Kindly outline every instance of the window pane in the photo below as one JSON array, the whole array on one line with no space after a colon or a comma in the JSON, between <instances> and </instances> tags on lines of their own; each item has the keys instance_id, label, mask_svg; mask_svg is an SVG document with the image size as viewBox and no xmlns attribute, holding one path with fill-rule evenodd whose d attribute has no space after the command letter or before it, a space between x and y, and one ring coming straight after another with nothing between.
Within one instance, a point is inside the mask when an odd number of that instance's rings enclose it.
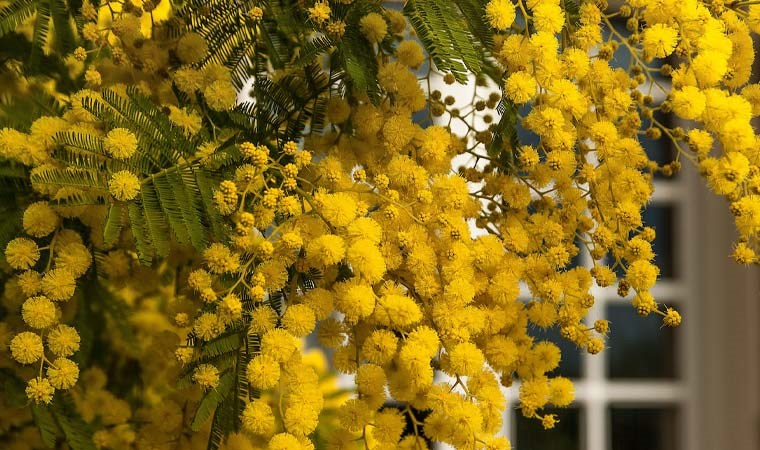
<instances>
[{"instance_id":1,"label":"window pane","mask_svg":"<svg viewBox=\"0 0 760 450\"><path fill-rule=\"evenodd\" d=\"M654 140L643 135L639 137L640 143L648 157L660 165L668 164L676 159L676 153L669 138L663 133L661 138ZM672 115L656 111L654 114L654 119L666 127L672 127ZM677 179L678 175L666 177L659 171L654 174L654 179L664 181ZM649 120L644 120L642 124L644 128L649 128L653 123Z\"/></svg>"},{"instance_id":2,"label":"window pane","mask_svg":"<svg viewBox=\"0 0 760 450\"><path fill-rule=\"evenodd\" d=\"M677 437L678 433L677 412L675 407L670 406L651 408L640 408L616 406L610 406L610 450L677 450Z\"/></svg>"},{"instance_id":3,"label":"window pane","mask_svg":"<svg viewBox=\"0 0 760 450\"><path fill-rule=\"evenodd\" d=\"M675 332L672 328L662 327L662 317L653 313L646 317L640 317L632 306L625 304L608 304L606 312L606 316L610 323L611 330L608 340L609 351L606 352L608 374L610 378L626 379L635 378L676 378Z\"/></svg>"},{"instance_id":4,"label":"window pane","mask_svg":"<svg viewBox=\"0 0 760 450\"><path fill-rule=\"evenodd\" d=\"M526 450L577 450L584 447L581 442L581 435L580 431L582 411L578 408L571 408L567 409L548 409L543 412L556 414L559 421L552 430L544 430L540 420L524 418L518 410L514 415L515 429L515 440L512 444L513 449Z\"/></svg>"},{"instance_id":5,"label":"window pane","mask_svg":"<svg viewBox=\"0 0 760 450\"><path fill-rule=\"evenodd\" d=\"M531 329L530 335L534 337L536 342L544 340L549 341L557 345L561 351L561 360L558 368L548 373L551 376L562 376L570 378L578 378L582 377L581 351L571 342L561 337L557 326L544 330L539 327L535 327Z\"/></svg>"},{"instance_id":6,"label":"window pane","mask_svg":"<svg viewBox=\"0 0 760 450\"><path fill-rule=\"evenodd\" d=\"M656 231L656 237L652 244L655 255L654 263L660 268L660 278L673 278L677 276L674 260L676 251L675 247L676 243L676 238L674 234L675 228L675 208L672 206L656 205L649 205L642 214L642 218L644 225L653 227Z\"/></svg>"}]
</instances>

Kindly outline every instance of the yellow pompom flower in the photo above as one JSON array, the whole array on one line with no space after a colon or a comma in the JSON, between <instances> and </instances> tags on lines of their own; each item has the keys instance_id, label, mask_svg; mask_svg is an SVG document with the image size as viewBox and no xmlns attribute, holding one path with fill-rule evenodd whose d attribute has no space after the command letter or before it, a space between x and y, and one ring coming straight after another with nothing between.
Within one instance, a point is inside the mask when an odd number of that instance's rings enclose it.
<instances>
[{"instance_id":1,"label":"yellow pompom flower","mask_svg":"<svg viewBox=\"0 0 760 450\"><path fill-rule=\"evenodd\" d=\"M28 270L18 275L16 279L19 287L25 296L33 296L40 292L41 288L41 277L39 273L32 270Z\"/></svg>"},{"instance_id":2,"label":"yellow pompom flower","mask_svg":"<svg viewBox=\"0 0 760 450\"><path fill-rule=\"evenodd\" d=\"M187 282L190 287L196 291L200 291L206 288L211 287L212 279L209 273L202 269L196 269L189 274Z\"/></svg>"},{"instance_id":3,"label":"yellow pompom flower","mask_svg":"<svg viewBox=\"0 0 760 450\"><path fill-rule=\"evenodd\" d=\"M670 26L663 24L655 24L643 30L642 43L646 58L650 60L653 58L663 58L669 56L674 50L678 42L678 31Z\"/></svg>"},{"instance_id":4,"label":"yellow pompom flower","mask_svg":"<svg viewBox=\"0 0 760 450\"><path fill-rule=\"evenodd\" d=\"M480 349L474 344L469 342L465 342L456 345L449 353L449 366L452 373L458 375L469 376L473 376L480 372L484 363L484 356Z\"/></svg>"},{"instance_id":5,"label":"yellow pompom flower","mask_svg":"<svg viewBox=\"0 0 760 450\"><path fill-rule=\"evenodd\" d=\"M511 0L491 0L486 6L486 17L493 28L503 31L508 29L514 21L516 17L515 7Z\"/></svg>"},{"instance_id":6,"label":"yellow pompom flower","mask_svg":"<svg viewBox=\"0 0 760 450\"><path fill-rule=\"evenodd\" d=\"M700 156L705 157L713 147L714 140L711 134L705 130L697 129L693 129L688 131L688 143L691 149L696 152Z\"/></svg>"},{"instance_id":7,"label":"yellow pompom flower","mask_svg":"<svg viewBox=\"0 0 760 450\"><path fill-rule=\"evenodd\" d=\"M401 115L393 115L385 121L385 122L382 126L382 132L385 145L389 150L395 151L399 151L413 139L416 129L414 125L408 117Z\"/></svg>"},{"instance_id":8,"label":"yellow pompom flower","mask_svg":"<svg viewBox=\"0 0 760 450\"><path fill-rule=\"evenodd\" d=\"M242 317L243 307L241 300L236 294L226 294L219 303L217 310L217 313L221 321L225 323L229 323Z\"/></svg>"},{"instance_id":9,"label":"yellow pompom flower","mask_svg":"<svg viewBox=\"0 0 760 450\"><path fill-rule=\"evenodd\" d=\"M314 312L309 306L302 304L296 304L288 307L282 318L282 326L295 336L300 337L306 336L314 330L315 322L315 316Z\"/></svg>"},{"instance_id":10,"label":"yellow pompom flower","mask_svg":"<svg viewBox=\"0 0 760 450\"><path fill-rule=\"evenodd\" d=\"M36 403L44 403L49 404L52 400L55 389L47 378L37 377L30 380L27 384L25 391L28 398Z\"/></svg>"},{"instance_id":11,"label":"yellow pompom flower","mask_svg":"<svg viewBox=\"0 0 760 450\"><path fill-rule=\"evenodd\" d=\"M213 313L204 313L196 319L193 328L194 333L200 338L205 341L208 341L220 335L225 330L225 324L219 317L219 316Z\"/></svg>"},{"instance_id":12,"label":"yellow pompom flower","mask_svg":"<svg viewBox=\"0 0 760 450\"><path fill-rule=\"evenodd\" d=\"M736 214L736 226L742 236L754 236L760 229L760 196L756 195L747 195L732 204L731 209Z\"/></svg>"},{"instance_id":13,"label":"yellow pompom flower","mask_svg":"<svg viewBox=\"0 0 760 450\"><path fill-rule=\"evenodd\" d=\"M284 411L283 423L288 432L292 433L293 435L302 437L307 436L315 430L318 424L319 411L312 408L307 404L297 404L289 407Z\"/></svg>"},{"instance_id":14,"label":"yellow pompom flower","mask_svg":"<svg viewBox=\"0 0 760 450\"><path fill-rule=\"evenodd\" d=\"M317 266L325 267L334 265L341 261L345 255L345 245L343 239L336 235L327 234L319 237L310 242L306 247L307 256L312 263Z\"/></svg>"},{"instance_id":15,"label":"yellow pompom flower","mask_svg":"<svg viewBox=\"0 0 760 450\"><path fill-rule=\"evenodd\" d=\"M381 279L385 273L386 267L382 254L375 244L368 240L361 239L354 242L347 250L346 257L355 274L371 284L375 283Z\"/></svg>"},{"instance_id":16,"label":"yellow pompom flower","mask_svg":"<svg viewBox=\"0 0 760 450\"><path fill-rule=\"evenodd\" d=\"M328 348L336 348L344 344L346 338L345 334L347 330L342 322L332 318L328 318L319 322L319 326L317 332L317 337L321 345L322 345Z\"/></svg>"},{"instance_id":17,"label":"yellow pompom flower","mask_svg":"<svg viewBox=\"0 0 760 450\"><path fill-rule=\"evenodd\" d=\"M704 93L699 89L693 86L686 86L681 89L672 91L671 107L675 113L684 119L693 120L699 119L705 109L706 103L706 98Z\"/></svg>"},{"instance_id":18,"label":"yellow pompom flower","mask_svg":"<svg viewBox=\"0 0 760 450\"><path fill-rule=\"evenodd\" d=\"M750 264L755 262L756 258L755 251L750 248L745 242L739 242L734 248L734 252L732 255L735 261L740 264Z\"/></svg>"},{"instance_id":19,"label":"yellow pompom flower","mask_svg":"<svg viewBox=\"0 0 760 450\"><path fill-rule=\"evenodd\" d=\"M496 335L486 343L483 350L489 364L496 370L502 371L511 370L513 365L517 362L519 355L519 349L513 340L505 336Z\"/></svg>"},{"instance_id":20,"label":"yellow pompom flower","mask_svg":"<svg viewBox=\"0 0 760 450\"><path fill-rule=\"evenodd\" d=\"M174 106L169 106L169 119L173 124L182 128L186 136L194 136L202 127L202 119L198 114L181 109Z\"/></svg>"},{"instance_id":21,"label":"yellow pompom flower","mask_svg":"<svg viewBox=\"0 0 760 450\"><path fill-rule=\"evenodd\" d=\"M638 291L646 291L654 285L659 273L658 267L648 261L639 260L633 262L630 264L626 273L626 279L632 288Z\"/></svg>"},{"instance_id":22,"label":"yellow pompom flower","mask_svg":"<svg viewBox=\"0 0 760 450\"><path fill-rule=\"evenodd\" d=\"M386 381L386 376L382 367L372 364L363 364L358 368L355 381L357 385L357 389L360 394L367 395L371 395L384 392Z\"/></svg>"},{"instance_id":23,"label":"yellow pompom flower","mask_svg":"<svg viewBox=\"0 0 760 450\"><path fill-rule=\"evenodd\" d=\"M269 442L267 446L267 450L295 450L302 449L303 447L296 437L291 434L287 433L279 433L272 437Z\"/></svg>"},{"instance_id":24,"label":"yellow pompom flower","mask_svg":"<svg viewBox=\"0 0 760 450\"><path fill-rule=\"evenodd\" d=\"M271 434L275 428L275 417L271 408L265 401L258 399L247 404L242 414L241 419L244 429L249 432L255 434L267 436Z\"/></svg>"},{"instance_id":25,"label":"yellow pompom flower","mask_svg":"<svg viewBox=\"0 0 760 450\"><path fill-rule=\"evenodd\" d=\"M526 380L521 384L520 389L519 396L524 415L529 416L538 409L546 405L550 398L551 392L547 378L536 378L538 379Z\"/></svg>"},{"instance_id":26,"label":"yellow pompom flower","mask_svg":"<svg viewBox=\"0 0 760 450\"><path fill-rule=\"evenodd\" d=\"M6 245L5 254L6 260L11 267L18 270L24 270L29 269L36 264L40 256L40 252L36 243L32 240L25 238L15 238Z\"/></svg>"},{"instance_id":27,"label":"yellow pompom flower","mask_svg":"<svg viewBox=\"0 0 760 450\"><path fill-rule=\"evenodd\" d=\"M564 377L556 377L551 379L549 383L550 393L549 402L556 406L561 407L569 406L575 398L574 387L572 381Z\"/></svg>"},{"instance_id":28,"label":"yellow pompom flower","mask_svg":"<svg viewBox=\"0 0 760 450\"><path fill-rule=\"evenodd\" d=\"M54 259L56 269L57 268L69 270L75 277L80 277L85 273L92 263L92 257L86 246L78 242L73 242L64 246L59 250Z\"/></svg>"},{"instance_id":29,"label":"yellow pompom flower","mask_svg":"<svg viewBox=\"0 0 760 450\"><path fill-rule=\"evenodd\" d=\"M565 20L564 12L558 4L547 2L542 2L534 7L532 17L534 26L538 32L547 32L551 34L555 34L560 32L564 26Z\"/></svg>"},{"instance_id":30,"label":"yellow pompom flower","mask_svg":"<svg viewBox=\"0 0 760 450\"><path fill-rule=\"evenodd\" d=\"M351 196L345 193L335 193L318 197L321 204L320 210L321 214L334 226L339 227L345 227L357 216L357 203Z\"/></svg>"},{"instance_id":31,"label":"yellow pompom flower","mask_svg":"<svg viewBox=\"0 0 760 450\"><path fill-rule=\"evenodd\" d=\"M69 389L75 385L79 377L79 367L75 362L66 358L56 358L47 369L47 376L52 386L57 389L65 390Z\"/></svg>"},{"instance_id":32,"label":"yellow pompom flower","mask_svg":"<svg viewBox=\"0 0 760 450\"><path fill-rule=\"evenodd\" d=\"M23 215L23 227L25 232L34 237L43 237L48 235L56 229L59 223L59 217L46 201L39 201L28 206Z\"/></svg>"},{"instance_id":33,"label":"yellow pompom flower","mask_svg":"<svg viewBox=\"0 0 760 450\"><path fill-rule=\"evenodd\" d=\"M172 79L181 91L188 94L193 94L200 89L203 83L203 76L200 71L187 67L183 67L176 70L172 75Z\"/></svg>"},{"instance_id":34,"label":"yellow pompom flower","mask_svg":"<svg viewBox=\"0 0 760 450\"><path fill-rule=\"evenodd\" d=\"M47 272L42 279L41 284L43 293L52 301L65 301L71 298L74 294L76 287L76 281L74 275L70 270L61 268L62 269L54 269Z\"/></svg>"},{"instance_id":35,"label":"yellow pompom flower","mask_svg":"<svg viewBox=\"0 0 760 450\"><path fill-rule=\"evenodd\" d=\"M264 334L261 339L261 354L272 358L276 361L283 362L288 360L299 348L298 340L294 336L284 329L274 329Z\"/></svg>"},{"instance_id":36,"label":"yellow pompom flower","mask_svg":"<svg viewBox=\"0 0 760 450\"><path fill-rule=\"evenodd\" d=\"M364 239L374 244L379 244L383 235L383 229L376 221L368 217L360 217L349 224L347 228L346 233L350 240Z\"/></svg>"},{"instance_id":37,"label":"yellow pompom flower","mask_svg":"<svg viewBox=\"0 0 760 450\"><path fill-rule=\"evenodd\" d=\"M103 145L107 153L114 158L119 159L126 159L132 156L137 151L138 145L137 137L130 131L124 128L114 128L108 132L106 136L103 140Z\"/></svg>"},{"instance_id":38,"label":"yellow pompom flower","mask_svg":"<svg viewBox=\"0 0 760 450\"><path fill-rule=\"evenodd\" d=\"M360 399L350 399L339 408L338 413L338 417L343 428L351 432L361 432L370 422L372 418L372 411L369 407L366 402Z\"/></svg>"},{"instance_id":39,"label":"yellow pompom flower","mask_svg":"<svg viewBox=\"0 0 760 450\"><path fill-rule=\"evenodd\" d=\"M219 372L217 368L210 364L202 364L195 368L192 378L194 382L201 386L205 390L216 388L219 382Z\"/></svg>"},{"instance_id":40,"label":"yellow pompom flower","mask_svg":"<svg viewBox=\"0 0 760 450\"><path fill-rule=\"evenodd\" d=\"M189 364L192 360L194 352L192 348L186 347L180 347L175 350L174 355L178 362L183 365Z\"/></svg>"},{"instance_id":41,"label":"yellow pompom flower","mask_svg":"<svg viewBox=\"0 0 760 450\"><path fill-rule=\"evenodd\" d=\"M51 330L47 337L48 349L57 356L66 357L73 355L80 348L80 337L76 329L70 326L61 324Z\"/></svg>"},{"instance_id":42,"label":"yellow pompom flower","mask_svg":"<svg viewBox=\"0 0 760 450\"><path fill-rule=\"evenodd\" d=\"M86 70L84 79L87 86L95 88L100 86L102 83L102 77L99 71L91 67Z\"/></svg>"},{"instance_id":43,"label":"yellow pompom flower","mask_svg":"<svg viewBox=\"0 0 760 450\"><path fill-rule=\"evenodd\" d=\"M31 364L39 360L43 355L44 349L42 339L40 336L32 332L22 332L13 337L10 343L10 348L12 357L21 364Z\"/></svg>"},{"instance_id":44,"label":"yellow pompom flower","mask_svg":"<svg viewBox=\"0 0 760 450\"><path fill-rule=\"evenodd\" d=\"M729 70L727 55L716 51L709 50L701 52L693 59L690 67L693 71L698 83L700 87L704 88L711 87L719 83Z\"/></svg>"},{"instance_id":45,"label":"yellow pompom flower","mask_svg":"<svg viewBox=\"0 0 760 450\"><path fill-rule=\"evenodd\" d=\"M745 155L739 152L729 152L717 160L711 171L707 174L708 184L716 194L726 195L735 191L738 187L746 178L750 171L750 165L749 161Z\"/></svg>"},{"instance_id":46,"label":"yellow pompom flower","mask_svg":"<svg viewBox=\"0 0 760 450\"><path fill-rule=\"evenodd\" d=\"M346 315L346 321L353 323L372 314L375 308L376 296L370 285L363 284L351 284L343 286L336 298L335 304L335 308Z\"/></svg>"},{"instance_id":47,"label":"yellow pompom flower","mask_svg":"<svg viewBox=\"0 0 760 450\"><path fill-rule=\"evenodd\" d=\"M266 355L260 355L253 358L248 364L246 368L246 373L248 381L255 389L269 389L277 385L280 378L280 367L278 361L273 357Z\"/></svg>"},{"instance_id":48,"label":"yellow pompom flower","mask_svg":"<svg viewBox=\"0 0 760 450\"><path fill-rule=\"evenodd\" d=\"M398 345L398 339L392 331L382 329L373 331L367 339L365 340L361 350L361 356L373 364L383 365L391 361L394 357L396 353Z\"/></svg>"},{"instance_id":49,"label":"yellow pompom flower","mask_svg":"<svg viewBox=\"0 0 760 450\"><path fill-rule=\"evenodd\" d=\"M176 53L181 62L185 64L192 64L199 61L207 54L208 48L206 41L200 34L194 32L190 32L181 37L176 48Z\"/></svg>"},{"instance_id":50,"label":"yellow pompom flower","mask_svg":"<svg viewBox=\"0 0 760 450\"><path fill-rule=\"evenodd\" d=\"M384 447L393 448L399 441L406 425L406 419L396 410L392 408L386 409L375 415L373 435Z\"/></svg>"},{"instance_id":51,"label":"yellow pompom flower","mask_svg":"<svg viewBox=\"0 0 760 450\"><path fill-rule=\"evenodd\" d=\"M530 101L536 94L537 83L533 76L526 72L522 71L518 71L511 74L505 83L505 93L514 103L521 104Z\"/></svg>"},{"instance_id":52,"label":"yellow pompom flower","mask_svg":"<svg viewBox=\"0 0 760 450\"><path fill-rule=\"evenodd\" d=\"M251 314L250 331L256 333L264 333L274 328L278 318L276 311L268 306L262 306L255 309Z\"/></svg>"},{"instance_id":53,"label":"yellow pompom flower","mask_svg":"<svg viewBox=\"0 0 760 450\"><path fill-rule=\"evenodd\" d=\"M203 89L204 98L210 108L216 111L225 111L235 107L237 96L237 92L231 82L227 79L214 81Z\"/></svg>"},{"instance_id":54,"label":"yellow pompom flower","mask_svg":"<svg viewBox=\"0 0 760 450\"><path fill-rule=\"evenodd\" d=\"M240 263L239 256L224 245L220 243L213 243L203 253L203 258L211 273L231 273L238 270Z\"/></svg>"},{"instance_id":55,"label":"yellow pompom flower","mask_svg":"<svg viewBox=\"0 0 760 450\"><path fill-rule=\"evenodd\" d=\"M22 319L31 327L37 329L42 329L50 327L56 323L58 316L55 305L47 298L43 296L36 296L26 300L22 306Z\"/></svg>"},{"instance_id":56,"label":"yellow pompom flower","mask_svg":"<svg viewBox=\"0 0 760 450\"><path fill-rule=\"evenodd\" d=\"M663 320L664 325L671 327L676 327L680 325L682 320L681 316L677 311L672 308L667 308Z\"/></svg>"},{"instance_id":57,"label":"yellow pompom flower","mask_svg":"<svg viewBox=\"0 0 760 450\"><path fill-rule=\"evenodd\" d=\"M406 296L394 294L389 294L381 297L378 301L373 315L379 324L401 329L406 328L418 322L422 319L422 312L418 304L412 299Z\"/></svg>"},{"instance_id":58,"label":"yellow pompom flower","mask_svg":"<svg viewBox=\"0 0 760 450\"><path fill-rule=\"evenodd\" d=\"M421 46L416 41L410 40L404 40L396 47L395 54L399 62L410 68L415 69L419 68L424 61L425 57Z\"/></svg>"},{"instance_id":59,"label":"yellow pompom flower","mask_svg":"<svg viewBox=\"0 0 760 450\"><path fill-rule=\"evenodd\" d=\"M314 6L308 9L309 16L312 21L318 23L322 23L329 20L331 13L331 9L329 5L326 1L320 0L314 4Z\"/></svg>"},{"instance_id":60,"label":"yellow pompom flower","mask_svg":"<svg viewBox=\"0 0 760 450\"><path fill-rule=\"evenodd\" d=\"M349 105L345 99L338 97L331 97L327 103L326 113L329 120L335 124L340 124L346 121L350 115L351 109Z\"/></svg>"},{"instance_id":61,"label":"yellow pompom flower","mask_svg":"<svg viewBox=\"0 0 760 450\"><path fill-rule=\"evenodd\" d=\"M114 198L120 201L128 201L134 199L140 191L140 182L137 176L128 170L123 170L113 173L108 183L109 191Z\"/></svg>"},{"instance_id":62,"label":"yellow pompom flower","mask_svg":"<svg viewBox=\"0 0 760 450\"><path fill-rule=\"evenodd\" d=\"M387 24L384 18L379 13L370 13L363 17L359 22L360 30L365 37L372 43L380 43L387 34Z\"/></svg>"}]
</instances>

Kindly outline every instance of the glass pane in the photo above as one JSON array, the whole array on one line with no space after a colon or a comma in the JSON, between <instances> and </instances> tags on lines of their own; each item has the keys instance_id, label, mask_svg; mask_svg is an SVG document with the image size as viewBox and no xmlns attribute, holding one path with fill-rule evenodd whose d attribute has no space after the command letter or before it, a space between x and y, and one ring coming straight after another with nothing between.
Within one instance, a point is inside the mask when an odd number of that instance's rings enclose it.
<instances>
[{"instance_id":1,"label":"glass pane","mask_svg":"<svg viewBox=\"0 0 760 450\"><path fill-rule=\"evenodd\" d=\"M675 207L654 204L648 206L642 214L642 220L645 225L653 227L656 231L656 237L652 244L655 255L654 263L660 268L660 278L674 278L678 275L675 266L676 243L675 230Z\"/></svg>"},{"instance_id":2,"label":"glass pane","mask_svg":"<svg viewBox=\"0 0 760 450\"><path fill-rule=\"evenodd\" d=\"M676 368L677 364L675 350L675 333L673 328L662 327L662 317L656 314L651 314L646 317L638 316L634 308L627 304L608 304L606 311L606 317L610 322L611 331L607 343L610 350L606 352L608 376L613 379L650 378L664 379L677 377Z\"/></svg>"},{"instance_id":3,"label":"glass pane","mask_svg":"<svg viewBox=\"0 0 760 450\"><path fill-rule=\"evenodd\" d=\"M675 160L676 153L669 138L663 134L661 138L654 140L642 135L639 138L640 143L650 160L654 161L661 165L667 164ZM672 115L656 111L654 114L654 119L661 124L669 128L672 127ZM653 176L657 180L667 181L676 179L678 175L666 177L659 171ZM649 120L644 120L643 127L647 128L651 125Z\"/></svg>"},{"instance_id":4,"label":"glass pane","mask_svg":"<svg viewBox=\"0 0 760 450\"><path fill-rule=\"evenodd\" d=\"M544 431L540 420L524 418L519 411L514 414L515 430L515 439L511 446L515 449L524 450L577 450L583 448L580 431L582 411L578 408L571 408L567 409L548 409L543 412L556 414L559 420L554 429Z\"/></svg>"},{"instance_id":5,"label":"glass pane","mask_svg":"<svg viewBox=\"0 0 760 450\"><path fill-rule=\"evenodd\" d=\"M573 256L570 263L567 268L569 270L576 267L583 266L585 262L585 256L588 255L588 251L586 249L583 245L581 240L578 238L576 238L574 244L579 248L577 255ZM579 230L576 232L582 236L584 233Z\"/></svg>"},{"instance_id":6,"label":"glass pane","mask_svg":"<svg viewBox=\"0 0 760 450\"><path fill-rule=\"evenodd\" d=\"M544 340L549 341L557 345L561 351L561 360L558 368L548 373L551 376L562 376L570 378L580 378L582 375L581 352L576 345L560 336L559 330L557 326L545 329L538 327L531 328L530 335L534 337L536 342Z\"/></svg>"},{"instance_id":7,"label":"glass pane","mask_svg":"<svg viewBox=\"0 0 760 450\"><path fill-rule=\"evenodd\" d=\"M612 405L610 409L610 450L678 450L677 441L678 432L677 409L671 406L639 408L618 406Z\"/></svg>"}]
</instances>

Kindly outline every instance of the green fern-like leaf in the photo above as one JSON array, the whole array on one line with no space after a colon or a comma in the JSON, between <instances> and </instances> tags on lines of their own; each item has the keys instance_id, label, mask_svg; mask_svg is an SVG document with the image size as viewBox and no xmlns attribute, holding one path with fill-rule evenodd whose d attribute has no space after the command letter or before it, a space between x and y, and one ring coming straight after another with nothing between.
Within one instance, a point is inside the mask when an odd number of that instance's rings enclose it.
<instances>
[{"instance_id":1,"label":"green fern-like leaf","mask_svg":"<svg viewBox=\"0 0 760 450\"><path fill-rule=\"evenodd\" d=\"M234 415L235 410L234 405L234 399L232 399L232 395L228 395L217 409L214 414L208 443L207 450L218 450L227 436L234 431L236 418Z\"/></svg>"},{"instance_id":2,"label":"green fern-like leaf","mask_svg":"<svg viewBox=\"0 0 760 450\"><path fill-rule=\"evenodd\" d=\"M72 450L97 450L92 440L92 432L86 422L82 419L77 411L70 393L64 393L58 395L50 408L65 437L65 440Z\"/></svg>"},{"instance_id":3,"label":"green fern-like leaf","mask_svg":"<svg viewBox=\"0 0 760 450\"><path fill-rule=\"evenodd\" d=\"M41 438L45 446L49 448L54 448L56 444L57 438L61 432L57 423L51 411L46 406L38 405L33 405L31 409L35 424L40 433Z\"/></svg>"},{"instance_id":4,"label":"green fern-like leaf","mask_svg":"<svg viewBox=\"0 0 760 450\"><path fill-rule=\"evenodd\" d=\"M32 41L32 52L29 58L29 64L33 69L39 65L43 55L43 49L47 43L50 26L50 22L52 18L52 14L50 0L38 0L36 10L37 16L35 20Z\"/></svg>"},{"instance_id":5,"label":"green fern-like leaf","mask_svg":"<svg viewBox=\"0 0 760 450\"><path fill-rule=\"evenodd\" d=\"M118 239L126 220L127 211L123 203L112 203L109 208L103 232L104 243L106 247L112 246Z\"/></svg>"},{"instance_id":6,"label":"green fern-like leaf","mask_svg":"<svg viewBox=\"0 0 760 450\"><path fill-rule=\"evenodd\" d=\"M6 34L14 31L23 23L33 15L36 9L35 0L19 0L6 3L0 9L0 38Z\"/></svg>"},{"instance_id":7,"label":"green fern-like leaf","mask_svg":"<svg viewBox=\"0 0 760 450\"><path fill-rule=\"evenodd\" d=\"M76 46L76 39L72 28L69 7L66 0L50 0L51 4L51 14L55 32L55 43L59 51L63 54L69 54Z\"/></svg>"},{"instance_id":8,"label":"green fern-like leaf","mask_svg":"<svg viewBox=\"0 0 760 450\"><path fill-rule=\"evenodd\" d=\"M442 2L419 0L408 0L405 5L403 11L438 69L443 72L452 73L459 82L466 83L468 73L480 74L485 55L484 51L477 38L468 28L469 21L465 18L455 2ZM466 12L467 16L476 14L476 5L467 5Z\"/></svg>"},{"instance_id":9,"label":"green fern-like leaf","mask_svg":"<svg viewBox=\"0 0 760 450\"><path fill-rule=\"evenodd\" d=\"M304 67L314 62L317 57L323 53L327 53L334 48L335 44L331 39L325 36L318 36L313 39L308 41L301 49L295 64L298 67Z\"/></svg>"},{"instance_id":10,"label":"green fern-like leaf","mask_svg":"<svg viewBox=\"0 0 760 450\"><path fill-rule=\"evenodd\" d=\"M104 173L91 169L67 168L61 169L50 167L45 167L31 174L31 179L32 183L43 185L75 187L75 188L90 189L102 191L108 191L108 181Z\"/></svg>"},{"instance_id":11,"label":"green fern-like leaf","mask_svg":"<svg viewBox=\"0 0 760 450\"><path fill-rule=\"evenodd\" d=\"M145 216L140 204L137 202L130 202L128 205L128 212L130 223L132 233L140 262L144 264L149 264L155 254L162 255L168 254L169 240L168 231L165 232L165 238L163 235L158 238L151 239L156 229L151 230L148 219ZM144 202L145 198L145 189L141 193Z\"/></svg>"},{"instance_id":12,"label":"green fern-like leaf","mask_svg":"<svg viewBox=\"0 0 760 450\"><path fill-rule=\"evenodd\" d=\"M55 448L59 441L66 443L71 450L97 450L92 440L92 432L86 422L81 418L76 410L71 395L67 393L59 393L54 398L53 402L49 405L32 405L32 412L35 422L39 430L44 444L50 448Z\"/></svg>"},{"instance_id":13,"label":"green fern-like leaf","mask_svg":"<svg viewBox=\"0 0 760 450\"><path fill-rule=\"evenodd\" d=\"M345 75L343 81L348 89L367 93L371 99L376 100L379 96L380 91L377 82L378 64L375 58L372 46L362 34L359 27L359 20L367 14L376 10L365 4L357 4L350 11L346 19L347 25L345 33L338 47L336 55L339 67Z\"/></svg>"},{"instance_id":14,"label":"green fern-like leaf","mask_svg":"<svg viewBox=\"0 0 760 450\"><path fill-rule=\"evenodd\" d=\"M218 337L208 342L201 345L201 353L206 356L210 357L214 357L239 351L239 349L243 346L245 330L233 329L232 331L225 333Z\"/></svg>"},{"instance_id":15,"label":"green fern-like leaf","mask_svg":"<svg viewBox=\"0 0 760 450\"><path fill-rule=\"evenodd\" d=\"M487 147L487 151L490 157L497 159L503 167L510 169L514 167L515 159L515 152L519 144L518 139L516 126L518 114L517 106L509 100L503 99L497 107L497 112L501 113L501 117L498 123L493 130L493 138L491 142Z\"/></svg>"},{"instance_id":16,"label":"green fern-like leaf","mask_svg":"<svg viewBox=\"0 0 760 450\"><path fill-rule=\"evenodd\" d=\"M210 390L205 394L200 403L191 424L192 431L199 431L203 425L215 412L220 404L229 396L236 379L236 372L233 370L228 370L220 376L219 382L216 388Z\"/></svg>"},{"instance_id":17,"label":"green fern-like leaf","mask_svg":"<svg viewBox=\"0 0 760 450\"><path fill-rule=\"evenodd\" d=\"M485 0L454 0L457 6L466 20L466 25L470 31L485 48L491 48L493 35L492 30L485 17L485 7L488 2Z\"/></svg>"}]
</instances>

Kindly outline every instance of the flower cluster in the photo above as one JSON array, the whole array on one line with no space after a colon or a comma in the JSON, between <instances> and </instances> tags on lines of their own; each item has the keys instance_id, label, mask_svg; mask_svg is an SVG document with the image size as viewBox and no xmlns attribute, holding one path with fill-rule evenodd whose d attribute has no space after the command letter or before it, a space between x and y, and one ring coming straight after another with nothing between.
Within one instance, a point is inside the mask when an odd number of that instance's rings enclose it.
<instances>
[{"instance_id":1,"label":"flower cluster","mask_svg":"<svg viewBox=\"0 0 760 450\"><path fill-rule=\"evenodd\" d=\"M91 254L78 233L62 226L60 217L48 202L40 201L30 205L23 213L23 227L28 237L19 237L10 241L5 248L5 260L18 273L13 282L20 298L26 298L20 305L20 315L28 330L19 332L10 339L9 346L11 357L22 365L39 365L38 375L27 382L26 395L35 402L50 403L56 390L68 390L76 384L79 376L79 366L70 359L80 348L80 337L76 329L60 322L64 312L75 293L77 278L82 277L88 270L92 262Z\"/></svg>"},{"instance_id":2,"label":"flower cluster","mask_svg":"<svg viewBox=\"0 0 760 450\"><path fill-rule=\"evenodd\" d=\"M476 17L489 32L489 73L477 74L465 106L444 88L430 89L439 53L425 51L401 13L361 0L288 1L286 22L278 2L251 2L243 12L238 5L176 8L169 2L106 2L97 7L85 0L76 22L83 44L65 57L70 75L85 87L68 95L61 115L37 117L26 129L0 129L0 163L31 173L20 234L4 247L8 281L3 295L0 342L15 362L13 373L26 382L25 395L40 408L68 396L99 449L205 448L291 450L314 448L317 440L330 449L379 448L419 449L440 441L464 449L509 450L510 442L501 435L506 389L518 390L520 412L552 429L558 419L546 409L571 405L575 395L572 381L552 374L563 357L557 344L537 337L537 330L555 329L580 350L593 354L604 351L609 321L588 322L595 287L615 289L641 315L659 314L665 326L678 327L682 317L650 293L660 275L652 245L657 232L642 221L642 212L653 195L655 174L675 176L683 159L694 162L711 190L728 199L740 236L733 254L738 263L757 263L760 222L760 162L751 119L760 113L760 88L748 83L753 57L751 32L760 32L759 5L632 0L612 12L604 2L580 1L576 9L556 0L490 0ZM677 159L661 165L648 157L641 138L671 140ZM341 397L325 379L330 369L353 379L355 390ZM253 103L237 105L241 74L254 76ZM340 48L327 59L346 63L328 70L313 56L328 44ZM350 74L367 51L373 80ZM207 33L222 9L241 29L226 25ZM303 342L319 343L330 361L316 361ZM669 112L684 120L673 128L658 119ZM625 51L630 69L616 68L611 61ZM592 267L580 267L572 261L582 253L590 256ZM0 421L30 423L30 418L7 417L3 406ZM518 128L531 136L530 144L514 138ZM458 76L447 72L442 81L452 85ZM452 161L468 161L453 172Z\"/></svg>"}]
</instances>

